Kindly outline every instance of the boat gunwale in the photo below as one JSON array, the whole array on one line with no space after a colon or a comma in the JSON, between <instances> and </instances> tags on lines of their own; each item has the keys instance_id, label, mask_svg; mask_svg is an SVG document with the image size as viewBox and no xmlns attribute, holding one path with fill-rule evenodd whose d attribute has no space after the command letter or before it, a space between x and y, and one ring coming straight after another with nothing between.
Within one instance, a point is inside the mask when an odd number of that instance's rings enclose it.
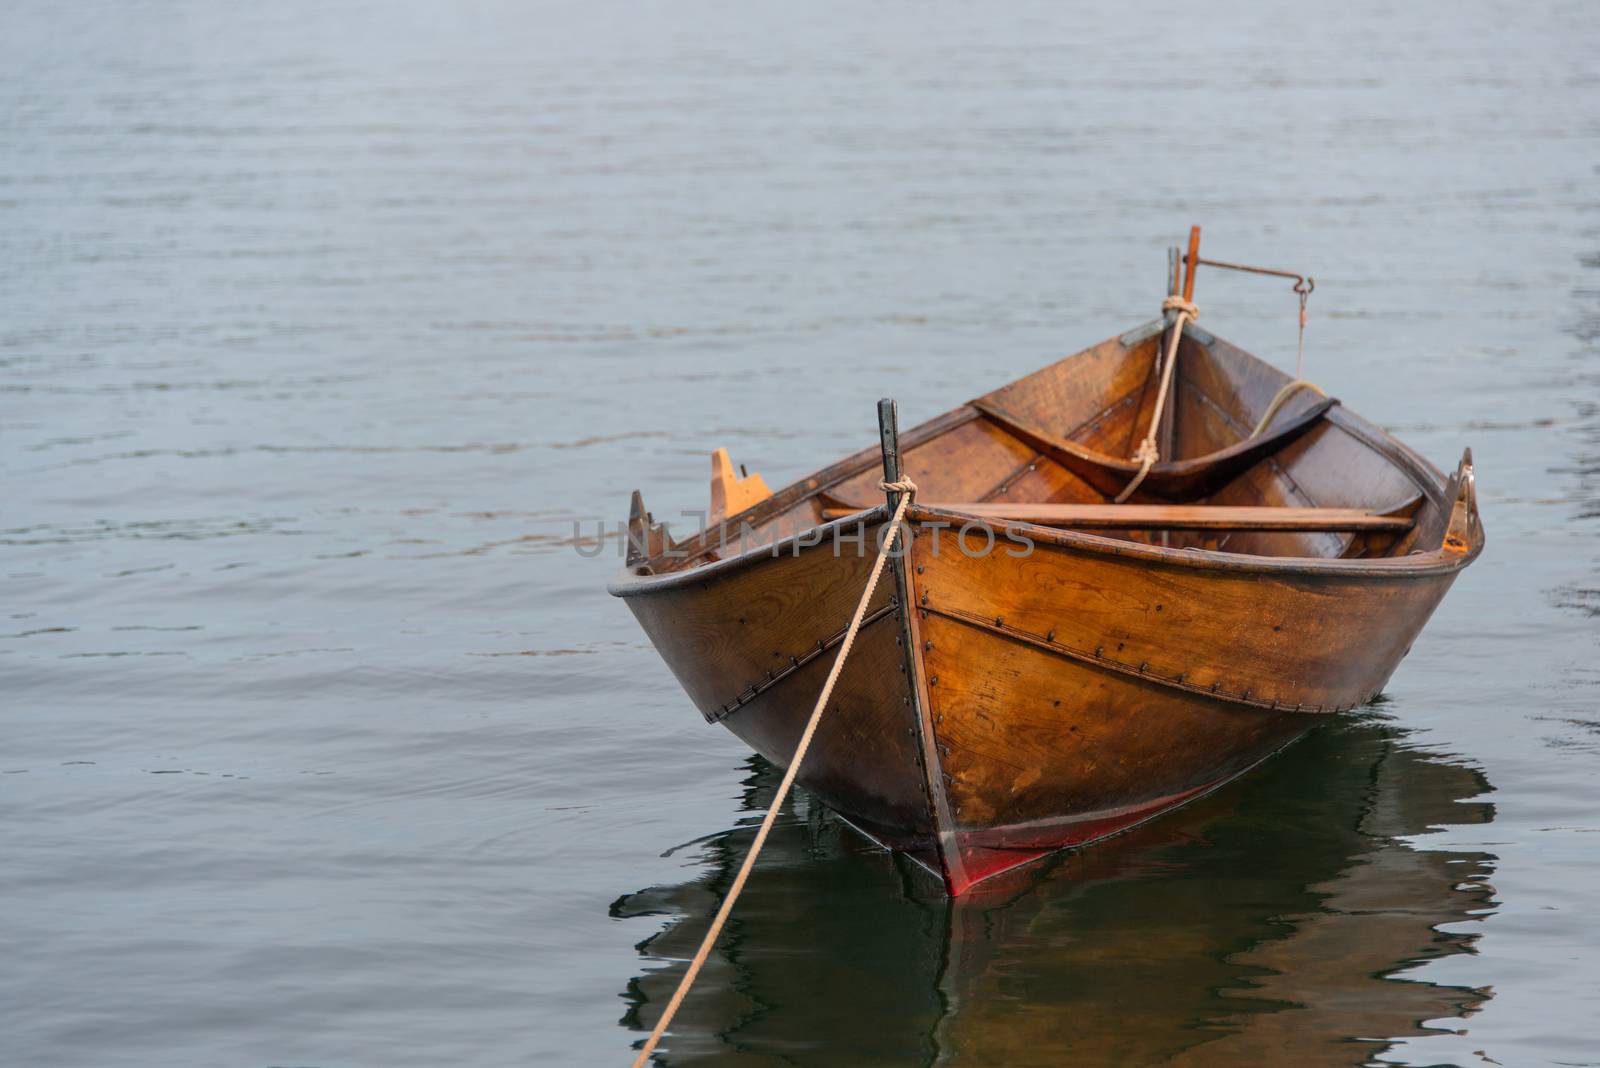
<instances>
[{"instance_id":1,"label":"boat gunwale","mask_svg":"<svg viewBox=\"0 0 1600 1068\"><path fill-rule=\"evenodd\" d=\"M1448 554L1441 548L1394 558L1356 559L1307 557L1278 557L1191 548L1169 548L1016 521L998 524L982 516L913 504L908 510L908 519L964 520L992 530L1015 530L1037 542L1098 555L1124 557L1156 565L1194 570L1315 577L1378 577L1419 579L1455 573L1474 561L1485 545L1481 523L1475 524L1476 534L1465 552ZM820 550L829 544L825 534L857 524L887 521L887 506L879 505L820 524L777 541L753 547L745 552L683 570L654 574L627 567L607 584L608 592L622 599L711 582L768 560Z\"/></svg>"},{"instance_id":2,"label":"boat gunwale","mask_svg":"<svg viewBox=\"0 0 1600 1068\"><path fill-rule=\"evenodd\" d=\"M1098 555L1124 557L1156 565L1195 570L1314 577L1380 577L1418 579L1455 573L1477 559L1486 544L1481 519L1471 525L1471 539L1465 551L1445 553L1444 546L1399 557L1358 558L1283 556L1235 553L1189 547L1176 549L1017 521L999 523L979 515L913 503L907 513L908 520L954 518L997 530L1016 530L1037 542ZM832 532L861 523L886 521L888 506L880 504L818 524L727 557L661 573L648 572L648 561L622 570L606 585L610 595L626 598L699 585L785 555L797 556L826 546ZM768 498L675 546L692 558L715 547L713 532L769 519L870 468L879 451L871 445L790 484ZM1333 405L1321 418L1360 441L1408 477L1435 507L1447 511L1455 502L1444 499L1448 483L1440 470L1415 450L1343 405ZM981 409L971 401L927 420L901 436L902 448L912 448L983 416ZM1203 344L1231 344L1187 323L1184 330ZM1163 322L1158 319L1111 339L1124 344ZM1090 350L1085 348L1061 359L1071 359Z\"/></svg>"}]
</instances>

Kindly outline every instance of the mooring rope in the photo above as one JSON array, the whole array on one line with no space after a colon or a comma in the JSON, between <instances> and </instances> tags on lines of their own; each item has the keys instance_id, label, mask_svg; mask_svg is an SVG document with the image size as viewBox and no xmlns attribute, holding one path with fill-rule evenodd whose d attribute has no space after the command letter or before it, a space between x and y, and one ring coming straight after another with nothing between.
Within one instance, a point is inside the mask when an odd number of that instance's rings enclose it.
<instances>
[{"instance_id":1,"label":"mooring rope","mask_svg":"<svg viewBox=\"0 0 1600 1068\"><path fill-rule=\"evenodd\" d=\"M706 960L738 898L792 785L817 728L830 696L862 623L867 606L878 583L890 552L901 533L901 522L918 487L908 476L896 482L879 482L883 491L903 494L890 521L890 532L878 552L867 584L853 615L831 669L770 806L763 818L752 845L699 948L658 1022L633 1063L633 1068L644 1068ZM910 606L901 606L901 611L910 611Z\"/></svg>"},{"instance_id":2,"label":"mooring rope","mask_svg":"<svg viewBox=\"0 0 1600 1068\"><path fill-rule=\"evenodd\" d=\"M1148 474L1150 469L1161 458L1156 439L1167 397L1170 391L1178 345L1185 323L1198 317L1198 306L1180 296L1172 295L1163 300L1163 311L1178 311L1173 323L1163 366L1160 386L1148 430L1133 458L1140 462L1140 469L1130 482L1114 499L1114 503L1123 503L1132 495Z\"/></svg>"},{"instance_id":3,"label":"mooring rope","mask_svg":"<svg viewBox=\"0 0 1600 1068\"><path fill-rule=\"evenodd\" d=\"M1302 389L1310 390L1323 397L1327 396L1325 391L1315 384L1305 379L1297 378L1288 382L1277 392L1267 408L1249 435L1250 438L1255 438L1263 432L1286 401L1296 392Z\"/></svg>"}]
</instances>

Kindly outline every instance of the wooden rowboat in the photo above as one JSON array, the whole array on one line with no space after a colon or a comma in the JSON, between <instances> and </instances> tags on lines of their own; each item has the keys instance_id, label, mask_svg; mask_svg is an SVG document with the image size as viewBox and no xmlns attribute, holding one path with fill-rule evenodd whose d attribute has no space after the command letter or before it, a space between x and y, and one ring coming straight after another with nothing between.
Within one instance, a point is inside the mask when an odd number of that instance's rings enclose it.
<instances>
[{"instance_id":1,"label":"wooden rowboat","mask_svg":"<svg viewBox=\"0 0 1600 1068\"><path fill-rule=\"evenodd\" d=\"M786 765L836 653L892 513L879 485L897 462L918 488L907 513L907 551L893 559L894 580L878 586L798 780L868 837L921 861L955 896L983 879L1053 851L1110 836L1216 788L1293 741L1324 717L1374 699L1452 583L1484 546L1469 451L1449 478L1395 438L1274 368L1172 313L1071 356L898 435L890 418L883 441L772 494L758 476L739 477L721 449L713 458L712 519L698 535L673 543L634 493L626 570L612 583L707 721L721 723L770 761ZM1141 471L1129 456L1156 408L1172 329L1180 330L1159 429L1160 453L1126 503L1113 503Z\"/></svg>"}]
</instances>

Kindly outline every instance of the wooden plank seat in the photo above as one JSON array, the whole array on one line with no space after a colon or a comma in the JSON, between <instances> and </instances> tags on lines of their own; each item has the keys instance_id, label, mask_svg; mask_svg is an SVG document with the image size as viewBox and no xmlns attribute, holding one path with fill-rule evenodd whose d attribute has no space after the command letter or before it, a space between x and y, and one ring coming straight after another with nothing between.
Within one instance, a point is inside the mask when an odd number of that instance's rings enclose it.
<instances>
[{"instance_id":1,"label":"wooden plank seat","mask_svg":"<svg viewBox=\"0 0 1600 1068\"><path fill-rule=\"evenodd\" d=\"M1343 508L1189 505L1009 503L992 502L950 503L917 501L920 508L960 513L999 523L1014 522L1066 528L1089 528L1175 530L1379 531L1404 531L1414 523L1409 515L1386 514L1363 509ZM860 510L847 507L826 507L823 513L826 519L840 518Z\"/></svg>"}]
</instances>

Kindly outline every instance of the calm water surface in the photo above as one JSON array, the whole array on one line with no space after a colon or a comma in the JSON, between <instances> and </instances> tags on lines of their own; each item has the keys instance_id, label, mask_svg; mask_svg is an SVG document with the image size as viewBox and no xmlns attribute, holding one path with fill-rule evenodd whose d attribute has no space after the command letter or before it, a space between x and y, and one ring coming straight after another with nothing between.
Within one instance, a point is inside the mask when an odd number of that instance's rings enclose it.
<instances>
[{"instance_id":1,"label":"calm water surface","mask_svg":"<svg viewBox=\"0 0 1600 1068\"><path fill-rule=\"evenodd\" d=\"M661 1008L776 783L729 734L705 726L604 582L619 562L575 553L573 524L620 519L636 486L660 516L706 503L707 452L724 445L776 487L873 440L875 398L895 394L909 424L1156 313L1167 246L1200 221L1211 255L1314 272L1307 374L1446 468L1473 446L1490 540L1377 703L1186 811L951 908L901 862L872 850L800 795L661 1059L672 1064L1600 1064L1600 670L1600 14L1588 3L1352 5L1230 9L821 3L760 11L739 3L9 3L0 26L0 1063L41 1065L497 1065L622 1063ZM1292 296L1279 283L1210 273L1198 287L1207 327L1279 363L1293 360Z\"/></svg>"}]
</instances>

